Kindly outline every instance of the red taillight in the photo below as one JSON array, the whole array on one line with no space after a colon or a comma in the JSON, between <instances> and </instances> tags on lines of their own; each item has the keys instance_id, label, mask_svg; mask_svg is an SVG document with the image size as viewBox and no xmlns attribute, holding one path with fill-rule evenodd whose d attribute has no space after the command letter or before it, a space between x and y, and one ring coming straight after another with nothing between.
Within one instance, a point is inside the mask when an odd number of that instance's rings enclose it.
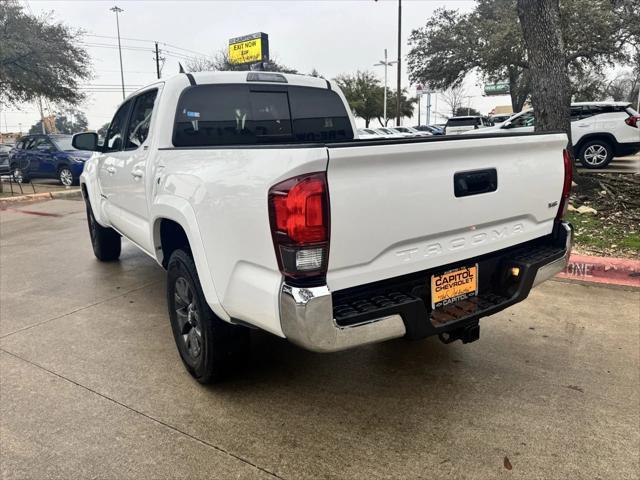
<instances>
[{"instance_id":1,"label":"red taillight","mask_svg":"<svg viewBox=\"0 0 640 480\"><path fill-rule=\"evenodd\" d=\"M639 128L640 116L636 115L629 117L625 119L625 123L630 126L632 127Z\"/></svg>"},{"instance_id":2,"label":"red taillight","mask_svg":"<svg viewBox=\"0 0 640 480\"><path fill-rule=\"evenodd\" d=\"M286 276L294 279L312 276L320 276L326 273L329 239L329 203L326 174L324 172L304 175L292 178L273 186L269 191L269 203L270 221L275 250L281 272Z\"/></svg>"},{"instance_id":3,"label":"red taillight","mask_svg":"<svg viewBox=\"0 0 640 480\"><path fill-rule=\"evenodd\" d=\"M573 159L568 149L563 150L564 174L564 178L562 194L560 201L558 212L556 218L558 220L562 220L567 208L572 186L572 177Z\"/></svg>"}]
</instances>

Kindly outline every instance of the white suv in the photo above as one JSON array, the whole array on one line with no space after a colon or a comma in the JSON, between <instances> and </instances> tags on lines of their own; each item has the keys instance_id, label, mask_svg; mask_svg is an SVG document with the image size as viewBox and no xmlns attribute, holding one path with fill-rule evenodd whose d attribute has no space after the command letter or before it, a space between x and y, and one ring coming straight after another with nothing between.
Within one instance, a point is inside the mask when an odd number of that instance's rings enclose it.
<instances>
[{"instance_id":1,"label":"white suv","mask_svg":"<svg viewBox=\"0 0 640 480\"><path fill-rule=\"evenodd\" d=\"M574 150L582 165L586 168L593 169L606 167L614 157L630 155L640 151L640 114L632 108L631 104L627 102L579 102L571 104L571 131ZM532 109L518 113L500 125L485 129L479 132L473 130L465 133L490 133L533 132L535 123L535 117Z\"/></svg>"}]
</instances>

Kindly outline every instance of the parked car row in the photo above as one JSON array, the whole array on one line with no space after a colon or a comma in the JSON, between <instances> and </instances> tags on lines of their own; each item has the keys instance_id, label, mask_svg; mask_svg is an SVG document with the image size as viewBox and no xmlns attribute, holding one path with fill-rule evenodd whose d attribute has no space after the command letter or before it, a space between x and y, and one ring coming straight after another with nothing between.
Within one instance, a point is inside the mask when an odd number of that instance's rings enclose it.
<instances>
[{"instance_id":1,"label":"parked car row","mask_svg":"<svg viewBox=\"0 0 640 480\"><path fill-rule=\"evenodd\" d=\"M403 126L388 127L370 128L361 128L357 130L359 140L360 139L366 140L379 139L392 139L412 137L422 137L434 135L442 135L443 131L437 127L425 125L413 127Z\"/></svg>"},{"instance_id":2,"label":"parked car row","mask_svg":"<svg viewBox=\"0 0 640 480\"><path fill-rule=\"evenodd\" d=\"M605 168L615 156L623 156L635 154L640 150L640 114L627 102L572 102L570 116L572 141L575 155L584 167L590 169ZM527 110L514 115L504 122L496 126L482 129L471 128L462 133L469 134L522 133L533 132L535 128L535 116L533 110Z\"/></svg>"},{"instance_id":3,"label":"parked car row","mask_svg":"<svg viewBox=\"0 0 640 480\"><path fill-rule=\"evenodd\" d=\"M84 166L84 162L91 156L92 152L75 149L71 144L72 136L60 134L40 134L22 137L15 146L0 145L0 173L10 173L15 181L20 183L27 182L31 179L50 178L58 179L65 186L77 185Z\"/></svg>"},{"instance_id":4,"label":"parked car row","mask_svg":"<svg viewBox=\"0 0 640 480\"><path fill-rule=\"evenodd\" d=\"M15 145L11 144L0 144L0 175L8 174L10 172L9 161L9 154Z\"/></svg>"}]
</instances>

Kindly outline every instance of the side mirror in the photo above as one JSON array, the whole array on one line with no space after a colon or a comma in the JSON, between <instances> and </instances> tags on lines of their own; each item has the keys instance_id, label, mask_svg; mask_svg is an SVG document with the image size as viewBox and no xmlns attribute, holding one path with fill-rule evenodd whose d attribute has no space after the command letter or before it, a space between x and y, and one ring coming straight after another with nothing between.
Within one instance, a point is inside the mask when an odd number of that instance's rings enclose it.
<instances>
[{"instance_id":1,"label":"side mirror","mask_svg":"<svg viewBox=\"0 0 640 480\"><path fill-rule=\"evenodd\" d=\"M512 128L512 122L510 121L506 121L502 124L501 128L508 129L508 128Z\"/></svg>"},{"instance_id":2,"label":"side mirror","mask_svg":"<svg viewBox=\"0 0 640 480\"><path fill-rule=\"evenodd\" d=\"M72 145L75 149L79 150L92 151L101 151L101 148L98 144L98 137L97 133L93 132L85 132L83 133L75 134L72 139Z\"/></svg>"}]
</instances>

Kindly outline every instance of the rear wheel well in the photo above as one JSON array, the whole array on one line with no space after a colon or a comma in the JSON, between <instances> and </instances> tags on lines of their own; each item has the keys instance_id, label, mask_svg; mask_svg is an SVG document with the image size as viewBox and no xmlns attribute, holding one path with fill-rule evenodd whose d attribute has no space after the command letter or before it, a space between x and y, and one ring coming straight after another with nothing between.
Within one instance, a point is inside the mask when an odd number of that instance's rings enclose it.
<instances>
[{"instance_id":1,"label":"rear wheel well","mask_svg":"<svg viewBox=\"0 0 640 480\"><path fill-rule=\"evenodd\" d=\"M580 154L583 147L586 143L593 141L602 141L606 143L611 147L615 149L617 142L614 136L610 134L604 133L596 133L587 135L581 138L574 148L575 155L577 156Z\"/></svg>"},{"instance_id":2,"label":"rear wheel well","mask_svg":"<svg viewBox=\"0 0 640 480\"><path fill-rule=\"evenodd\" d=\"M166 268L172 253L179 248L190 254L191 253L189 241L184 229L177 222L167 219L162 219L159 226L160 248L162 252L162 265Z\"/></svg>"}]
</instances>

